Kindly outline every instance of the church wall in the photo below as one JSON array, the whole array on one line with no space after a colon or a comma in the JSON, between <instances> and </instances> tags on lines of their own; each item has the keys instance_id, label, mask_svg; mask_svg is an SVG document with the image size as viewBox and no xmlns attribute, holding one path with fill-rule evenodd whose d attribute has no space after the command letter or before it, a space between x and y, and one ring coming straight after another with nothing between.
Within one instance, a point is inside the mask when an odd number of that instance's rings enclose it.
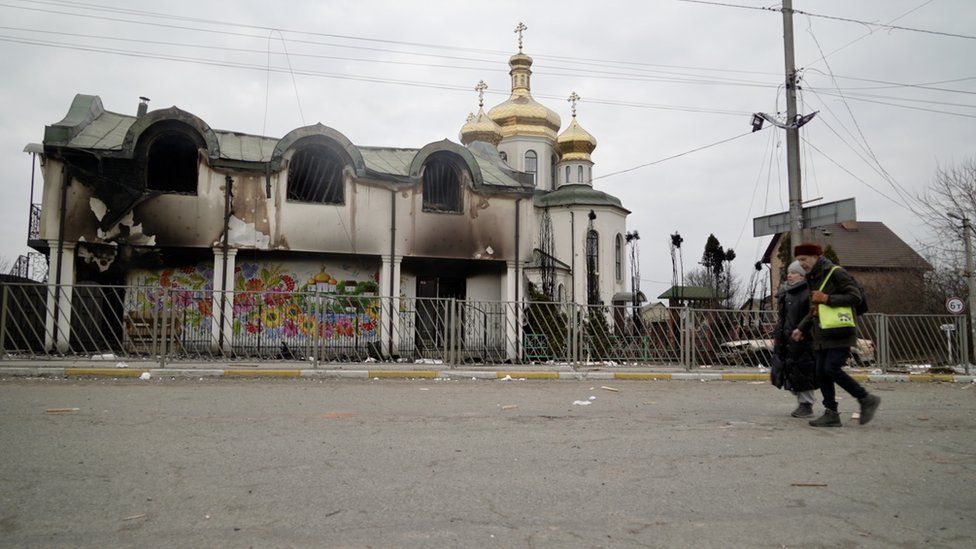
<instances>
[{"instance_id":1,"label":"church wall","mask_svg":"<svg viewBox=\"0 0 976 549\"><path fill-rule=\"evenodd\" d=\"M538 157L538 170L536 178L536 188L543 190L551 190L551 175L550 158L553 153L553 145L549 140L540 137L520 136L505 139L498 147L499 151L505 152L508 158L508 164L519 171L525 171L525 153L530 150L535 151Z\"/></svg>"}]
</instances>

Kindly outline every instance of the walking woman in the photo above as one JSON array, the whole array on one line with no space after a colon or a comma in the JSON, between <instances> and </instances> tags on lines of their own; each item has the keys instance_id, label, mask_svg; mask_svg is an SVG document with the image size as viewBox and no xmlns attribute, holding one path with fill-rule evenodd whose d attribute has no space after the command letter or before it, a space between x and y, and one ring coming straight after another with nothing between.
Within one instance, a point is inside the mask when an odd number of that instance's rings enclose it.
<instances>
[{"instance_id":1,"label":"walking woman","mask_svg":"<svg viewBox=\"0 0 976 549\"><path fill-rule=\"evenodd\" d=\"M816 379L816 366L812 342L808 339L794 341L791 336L810 309L810 291L805 278L806 273L797 260L788 266L786 281L781 284L777 293L778 319L774 332L774 352L783 367L782 388L793 392L797 399L798 405L791 415L798 418L812 417L815 399Z\"/></svg>"}]
</instances>

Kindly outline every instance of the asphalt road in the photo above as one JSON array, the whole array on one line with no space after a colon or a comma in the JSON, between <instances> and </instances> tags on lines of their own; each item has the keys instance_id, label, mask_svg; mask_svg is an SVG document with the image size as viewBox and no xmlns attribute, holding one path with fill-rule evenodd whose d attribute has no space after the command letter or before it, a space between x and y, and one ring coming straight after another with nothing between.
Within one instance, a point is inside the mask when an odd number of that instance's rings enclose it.
<instances>
[{"instance_id":1,"label":"asphalt road","mask_svg":"<svg viewBox=\"0 0 976 549\"><path fill-rule=\"evenodd\" d=\"M794 403L789 395L764 384L741 382L606 382L618 392L601 389L600 383L559 381L151 380L0 380L0 547L918 547L976 547L976 386L924 383L870 384L884 400L873 423L860 427L849 419L857 404L848 397L840 401L845 427L819 431L788 415ZM52 408L79 409L51 414Z\"/></svg>"}]
</instances>

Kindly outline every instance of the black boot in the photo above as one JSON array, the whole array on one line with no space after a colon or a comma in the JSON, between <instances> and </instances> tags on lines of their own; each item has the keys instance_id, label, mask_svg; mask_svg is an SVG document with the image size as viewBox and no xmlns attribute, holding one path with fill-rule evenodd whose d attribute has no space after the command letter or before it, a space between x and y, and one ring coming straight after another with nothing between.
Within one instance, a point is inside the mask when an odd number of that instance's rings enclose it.
<instances>
[{"instance_id":1,"label":"black boot","mask_svg":"<svg viewBox=\"0 0 976 549\"><path fill-rule=\"evenodd\" d=\"M826 409L822 416L809 422L810 425L816 427L841 427L842 425L838 412L834 410Z\"/></svg>"},{"instance_id":2,"label":"black boot","mask_svg":"<svg viewBox=\"0 0 976 549\"><path fill-rule=\"evenodd\" d=\"M860 415L859 424L864 425L870 422L880 404L881 398L875 395L870 394L858 400L860 404Z\"/></svg>"},{"instance_id":3,"label":"black boot","mask_svg":"<svg viewBox=\"0 0 976 549\"><path fill-rule=\"evenodd\" d=\"M813 416L813 405L809 403L800 403L796 409L791 413L791 416L797 418L804 418Z\"/></svg>"}]
</instances>

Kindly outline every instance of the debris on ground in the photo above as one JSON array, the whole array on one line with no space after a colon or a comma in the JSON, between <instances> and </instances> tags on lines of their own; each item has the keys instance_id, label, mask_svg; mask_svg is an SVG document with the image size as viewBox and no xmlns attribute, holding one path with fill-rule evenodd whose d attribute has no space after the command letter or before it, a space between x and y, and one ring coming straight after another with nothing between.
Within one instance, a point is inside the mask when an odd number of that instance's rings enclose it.
<instances>
[{"instance_id":1,"label":"debris on ground","mask_svg":"<svg viewBox=\"0 0 976 549\"><path fill-rule=\"evenodd\" d=\"M500 379L500 381L511 381L514 379L511 377L512 376L507 374L505 377Z\"/></svg>"},{"instance_id":2,"label":"debris on ground","mask_svg":"<svg viewBox=\"0 0 976 549\"><path fill-rule=\"evenodd\" d=\"M151 373L149 372L143 372L139 377L140 380L147 380L151 379Z\"/></svg>"},{"instance_id":3,"label":"debris on ground","mask_svg":"<svg viewBox=\"0 0 976 549\"><path fill-rule=\"evenodd\" d=\"M129 366L127 363L123 362L119 362L114 366L117 368L128 368Z\"/></svg>"},{"instance_id":4,"label":"debris on ground","mask_svg":"<svg viewBox=\"0 0 976 549\"><path fill-rule=\"evenodd\" d=\"M587 400L577 400L572 403L572 404L578 406L587 406L591 404L591 401Z\"/></svg>"},{"instance_id":5,"label":"debris on ground","mask_svg":"<svg viewBox=\"0 0 976 549\"><path fill-rule=\"evenodd\" d=\"M440 359L418 359L414 361L414 364L421 364L438 365L442 365L444 362Z\"/></svg>"},{"instance_id":6,"label":"debris on ground","mask_svg":"<svg viewBox=\"0 0 976 549\"><path fill-rule=\"evenodd\" d=\"M141 513L141 514L134 515L122 518L121 520L124 521L128 521L135 520L141 518L145 518L146 514L145 513Z\"/></svg>"},{"instance_id":7,"label":"debris on ground","mask_svg":"<svg viewBox=\"0 0 976 549\"><path fill-rule=\"evenodd\" d=\"M376 363L377 361L375 358L371 357L367 357L364 361L364 363Z\"/></svg>"},{"instance_id":8,"label":"debris on ground","mask_svg":"<svg viewBox=\"0 0 976 549\"><path fill-rule=\"evenodd\" d=\"M797 487L827 487L828 485L824 483L791 483L790 486Z\"/></svg>"},{"instance_id":9,"label":"debris on ground","mask_svg":"<svg viewBox=\"0 0 976 549\"><path fill-rule=\"evenodd\" d=\"M513 410L518 409L518 405L510 404L512 405L505 405L500 408L504 411L507 410Z\"/></svg>"},{"instance_id":10,"label":"debris on ground","mask_svg":"<svg viewBox=\"0 0 976 549\"><path fill-rule=\"evenodd\" d=\"M851 415L851 420L859 420L860 416L860 413L858 412L852 412Z\"/></svg>"},{"instance_id":11,"label":"debris on ground","mask_svg":"<svg viewBox=\"0 0 976 549\"><path fill-rule=\"evenodd\" d=\"M607 391L614 392L619 392L619 389L607 386L601 386L600 388Z\"/></svg>"},{"instance_id":12,"label":"debris on ground","mask_svg":"<svg viewBox=\"0 0 976 549\"><path fill-rule=\"evenodd\" d=\"M918 417L917 419L920 421L927 421L931 418L927 417Z\"/></svg>"},{"instance_id":13,"label":"debris on ground","mask_svg":"<svg viewBox=\"0 0 976 549\"><path fill-rule=\"evenodd\" d=\"M45 413L71 413L79 411L79 408L70 407L68 408L48 408Z\"/></svg>"},{"instance_id":14,"label":"debris on ground","mask_svg":"<svg viewBox=\"0 0 976 549\"><path fill-rule=\"evenodd\" d=\"M592 395L589 398L590 401L592 401L596 400L596 396Z\"/></svg>"}]
</instances>

